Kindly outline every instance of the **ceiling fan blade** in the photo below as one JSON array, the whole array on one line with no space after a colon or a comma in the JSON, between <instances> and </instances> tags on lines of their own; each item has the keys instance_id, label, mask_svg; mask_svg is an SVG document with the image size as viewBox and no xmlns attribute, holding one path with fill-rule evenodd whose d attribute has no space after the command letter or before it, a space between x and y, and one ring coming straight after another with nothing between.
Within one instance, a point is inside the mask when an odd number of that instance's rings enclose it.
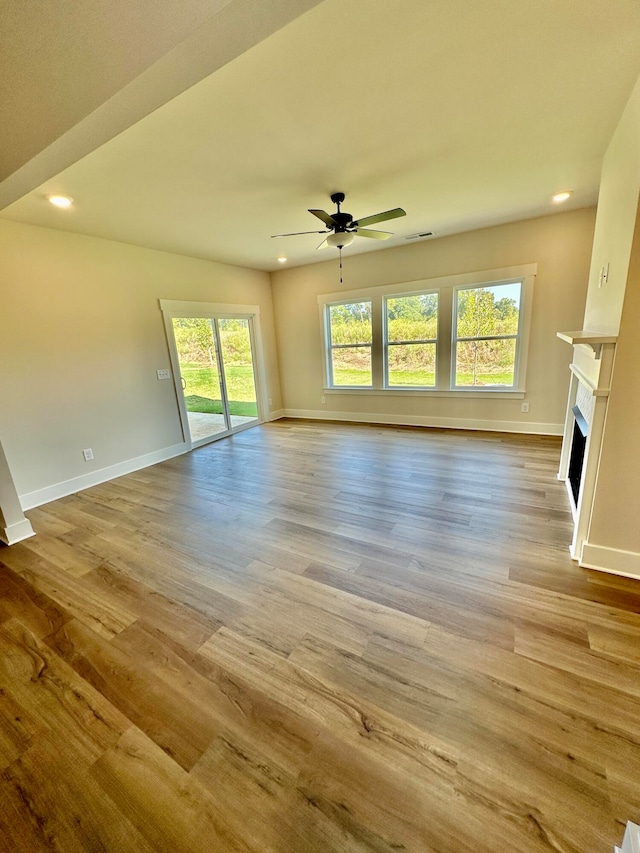
<instances>
[{"instance_id":1,"label":"ceiling fan blade","mask_svg":"<svg viewBox=\"0 0 640 853\"><path fill-rule=\"evenodd\" d=\"M322 210L314 209L309 209L309 212L315 216L320 219L330 228L334 228L337 223L336 222L331 215Z\"/></svg>"},{"instance_id":2,"label":"ceiling fan blade","mask_svg":"<svg viewBox=\"0 0 640 853\"><path fill-rule=\"evenodd\" d=\"M318 231L295 232L284 234L274 235L270 235L274 238L303 235L308 234L319 234L328 233L327 231L322 230Z\"/></svg>"},{"instance_id":3,"label":"ceiling fan blade","mask_svg":"<svg viewBox=\"0 0 640 853\"><path fill-rule=\"evenodd\" d=\"M405 211L401 208L396 208L375 215L369 216L359 220L351 222L353 227L364 226L407 215Z\"/></svg>"},{"instance_id":4,"label":"ceiling fan blade","mask_svg":"<svg viewBox=\"0 0 640 853\"><path fill-rule=\"evenodd\" d=\"M355 233L359 236L383 240L388 239L392 236L392 232L381 231L377 230L366 229L356 228Z\"/></svg>"},{"instance_id":5,"label":"ceiling fan blade","mask_svg":"<svg viewBox=\"0 0 640 853\"><path fill-rule=\"evenodd\" d=\"M324 248L326 248L328 245L326 238L321 244L317 246L317 248L318 250Z\"/></svg>"}]
</instances>

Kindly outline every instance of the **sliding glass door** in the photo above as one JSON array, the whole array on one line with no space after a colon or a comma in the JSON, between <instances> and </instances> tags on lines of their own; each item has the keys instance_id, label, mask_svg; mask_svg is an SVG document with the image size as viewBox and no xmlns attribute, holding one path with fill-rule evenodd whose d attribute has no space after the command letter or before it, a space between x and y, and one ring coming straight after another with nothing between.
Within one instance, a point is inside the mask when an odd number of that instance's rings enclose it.
<instances>
[{"instance_id":1,"label":"sliding glass door","mask_svg":"<svg viewBox=\"0 0 640 853\"><path fill-rule=\"evenodd\" d=\"M173 340L172 354L174 363L174 372L179 380L176 385L186 439L195 447L219 437L233 433L259 422L254 335L251 317L226 315L217 317L171 316L166 329L171 332Z\"/></svg>"},{"instance_id":2,"label":"sliding glass door","mask_svg":"<svg viewBox=\"0 0 640 853\"><path fill-rule=\"evenodd\" d=\"M258 417L258 413L253 351L251 337L250 320L241 318L221 318L214 321L220 348L230 423L231 430L255 421Z\"/></svg>"}]
</instances>

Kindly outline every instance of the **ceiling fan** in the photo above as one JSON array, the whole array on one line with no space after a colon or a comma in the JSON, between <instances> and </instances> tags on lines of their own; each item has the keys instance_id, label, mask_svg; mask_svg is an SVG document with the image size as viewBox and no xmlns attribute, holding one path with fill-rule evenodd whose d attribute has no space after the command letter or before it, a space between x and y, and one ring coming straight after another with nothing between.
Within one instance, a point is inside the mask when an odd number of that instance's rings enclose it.
<instances>
[{"instance_id":1,"label":"ceiling fan","mask_svg":"<svg viewBox=\"0 0 640 853\"><path fill-rule=\"evenodd\" d=\"M374 230L364 227L370 225L406 215L405 211L401 208L389 210L357 220L352 219L351 214L341 211L341 205L345 199L345 194L341 192L331 194L331 200L337 207L337 211L332 214L316 209L309 209L309 212L325 223L327 229L315 231L295 232L289 234L271 235L275 238L317 233L322 234L328 234L327 238L319 245L318 249L330 246L341 249L354 241L356 235L376 239L387 239L392 236L392 232Z\"/></svg>"}]
</instances>

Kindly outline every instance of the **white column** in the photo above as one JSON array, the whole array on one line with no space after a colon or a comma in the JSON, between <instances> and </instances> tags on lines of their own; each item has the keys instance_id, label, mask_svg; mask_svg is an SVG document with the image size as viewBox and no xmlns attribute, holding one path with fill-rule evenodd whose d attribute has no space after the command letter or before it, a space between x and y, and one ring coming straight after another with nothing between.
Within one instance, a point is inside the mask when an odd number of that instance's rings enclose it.
<instances>
[{"instance_id":1,"label":"white column","mask_svg":"<svg viewBox=\"0 0 640 853\"><path fill-rule=\"evenodd\" d=\"M24 515L4 451L0 442L0 540L9 545L13 544L36 534L30 522Z\"/></svg>"}]
</instances>

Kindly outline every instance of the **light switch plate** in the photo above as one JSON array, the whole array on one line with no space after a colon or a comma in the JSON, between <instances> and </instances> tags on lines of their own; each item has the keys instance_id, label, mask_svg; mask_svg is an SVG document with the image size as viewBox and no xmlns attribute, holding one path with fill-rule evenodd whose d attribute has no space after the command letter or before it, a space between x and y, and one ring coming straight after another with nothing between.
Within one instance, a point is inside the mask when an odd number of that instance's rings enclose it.
<instances>
[{"instance_id":1,"label":"light switch plate","mask_svg":"<svg viewBox=\"0 0 640 853\"><path fill-rule=\"evenodd\" d=\"M160 380L169 380L171 375L170 374L170 370L166 369L160 369L158 370L157 371L157 379Z\"/></svg>"}]
</instances>

